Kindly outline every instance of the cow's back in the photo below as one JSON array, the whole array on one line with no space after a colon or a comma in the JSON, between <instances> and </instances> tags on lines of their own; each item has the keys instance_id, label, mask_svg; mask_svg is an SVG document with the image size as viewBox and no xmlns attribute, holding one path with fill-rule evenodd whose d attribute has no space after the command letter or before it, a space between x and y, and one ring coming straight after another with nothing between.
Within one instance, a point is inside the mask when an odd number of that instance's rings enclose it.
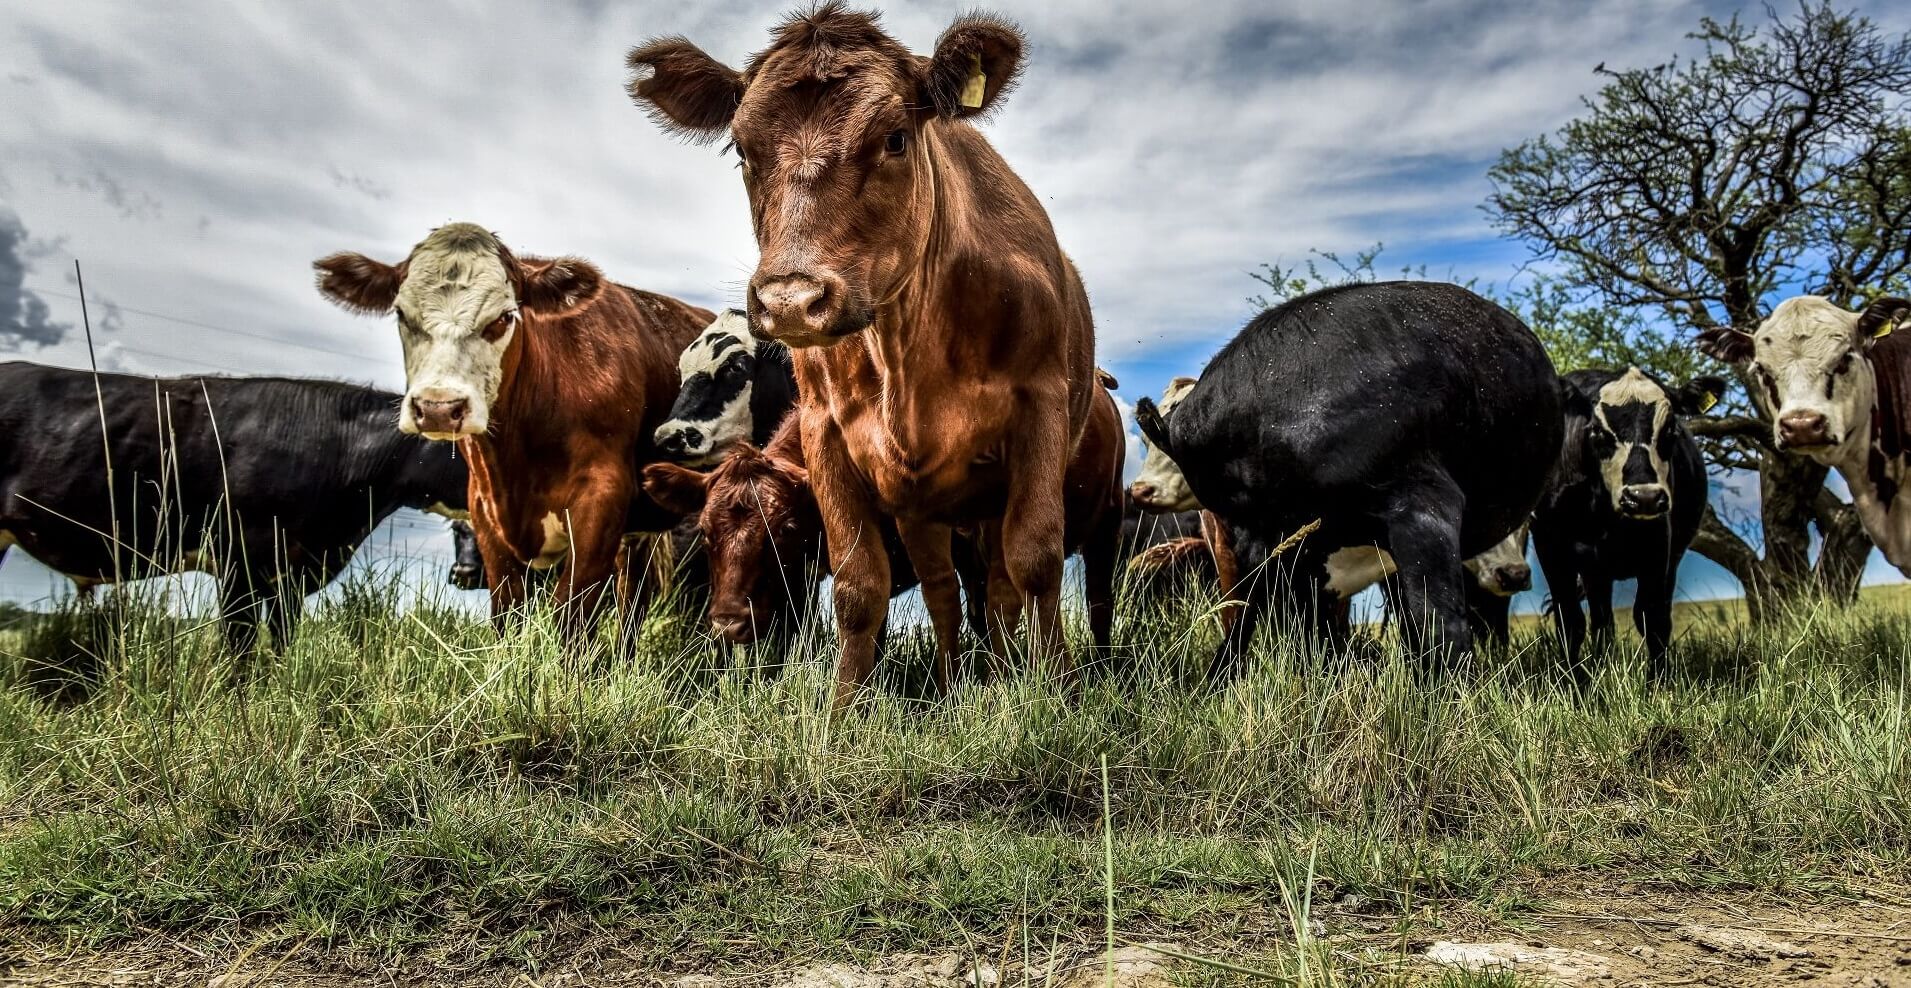
<instances>
[{"instance_id":1,"label":"cow's back","mask_svg":"<svg viewBox=\"0 0 1911 988\"><path fill-rule=\"evenodd\" d=\"M1462 551L1475 554L1507 535L1537 499L1560 444L1561 420L1553 369L1536 337L1512 313L1460 287L1431 282L1392 282L1330 289L1294 299L1257 317L1215 357L1171 419L1173 452L1201 501L1232 521L1263 518L1275 539L1317 516L1358 515L1436 471L1446 473L1468 495ZM1372 534L1355 529L1347 534L1364 539Z\"/></svg>"}]
</instances>

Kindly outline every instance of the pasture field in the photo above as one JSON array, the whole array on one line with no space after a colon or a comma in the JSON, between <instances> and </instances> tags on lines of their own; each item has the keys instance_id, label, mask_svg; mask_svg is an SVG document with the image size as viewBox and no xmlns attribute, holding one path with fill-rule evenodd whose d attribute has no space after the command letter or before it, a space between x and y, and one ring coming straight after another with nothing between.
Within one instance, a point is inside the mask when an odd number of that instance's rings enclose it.
<instances>
[{"instance_id":1,"label":"pasture field","mask_svg":"<svg viewBox=\"0 0 1911 988\"><path fill-rule=\"evenodd\" d=\"M1168 607L1123 606L1110 668L1071 695L1026 678L964 688L941 704L906 698L928 654L926 629L892 643L882 688L862 712L833 721L825 714L827 634L809 634L780 680L712 669L712 651L681 617L655 619L634 661L591 679L566 666L549 620L533 620L500 642L484 622L373 580L312 616L295 646L245 693L228 691L215 628L132 594L0 633L0 980L54 984L80 969L297 970L327 984L371 975L418 983L667 982L702 973L755 981L820 962L899 971L897 957L942 957L948 983L1037 984L1060 957L1086 964L1073 984L1103 984L1100 945L1160 944L1181 958L1160 977L1179 983L1516 984L1529 974L1439 971L1418 957L1435 940L1538 942L1602 953L1623 980L1752 983L1874 964L1886 979L1911 967L1911 730L1911 607L1895 592L1846 611L1813 607L1769 629L1682 617L1678 677L1648 688L1639 656L1622 646L1583 693L1554 671L1550 647L1525 628L1511 653L1481 660L1471 677L1424 687L1392 647L1369 641L1356 657L1322 655L1265 635L1246 679L1218 692L1194 683L1215 634L1198 592ZM1817 959L1735 956L1676 931L1696 918L1784 935ZM65 692L40 662L69 633L103 651L97 686Z\"/></svg>"}]
</instances>

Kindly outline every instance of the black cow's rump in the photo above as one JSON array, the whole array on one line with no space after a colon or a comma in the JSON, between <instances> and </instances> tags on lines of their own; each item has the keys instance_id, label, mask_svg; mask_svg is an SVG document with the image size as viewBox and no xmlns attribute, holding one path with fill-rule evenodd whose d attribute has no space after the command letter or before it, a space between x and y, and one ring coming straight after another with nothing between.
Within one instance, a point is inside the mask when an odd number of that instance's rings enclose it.
<instances>
[{"instance_id":1,"label":"black cow's rump","mask_svg":"<svg viewBox=\"0 0 1911 988\"><path fill-rule=\"evenodd\" d=\"M1212 675L1229 676L1256 628L1271 583L1290 589L1324 634L1339 635L1323 580L1325 555L1340 546L1373 545L1390 551L1400 569L1390 584L1412 644L1444 643L1460 653L1469 647L1462 562L1509 535L1531 512L1560 446L1561 420L1553 368L1534 334L1511 313L1461 287L1430 282L1391 282L1333 288L1297 298L1259 315L1216 356L1168 422L1144 398L1136 419L1183 469L1197 498L1229 524L1240 560L1244 606L1216 657ZM1277 567L1260 565L1282 540L1318 517L1323 526Z\"/></svg>"},{"instance_id":2,"label":"black cow's rump","mask_svg":"<svg viewBox=\"0 0 1911 988\"><path fill-rule=\"evenodd\" d=\"M402 434L395 428L398 395L336 382L277 378L97 376L79 371L15 362L0 364L0 532L47 566L81 582L109 582L201 568L220 579L228 645L240 657L252 652L261 611L282 647L289 640L305 596L332 580L375 526L399 507L465 509L467 473L453 446Z\"/></svg>"}]
</instances>

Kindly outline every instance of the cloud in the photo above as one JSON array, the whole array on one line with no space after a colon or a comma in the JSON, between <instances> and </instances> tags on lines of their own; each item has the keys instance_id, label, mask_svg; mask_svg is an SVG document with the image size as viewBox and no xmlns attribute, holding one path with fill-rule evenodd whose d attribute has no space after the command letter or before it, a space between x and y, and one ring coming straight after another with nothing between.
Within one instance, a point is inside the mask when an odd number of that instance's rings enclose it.
<instances>
[{"instance_id":1,"label":"cloud","mask_svg":"<svg viewBox=\"0 0 1911 988\"><path fill-rule=\"evenodd\" d=\"M18 351L25 343L45 347L60 342L71 328L70 324L51 320L48 305L38 294L26 288L25 283L31 261L38 252L19 215L0 206L0 349Z\"/></svg>"},{"instance_id":2,"label":"cloud","mask_svg":"<svg viewBox=\"0 0 1911 988\"><path fill-rule=\"evenodd\" d=\"M145 220L157 218L161 211L161 202L147 192L126 189L125 185L98 168L76 175L55 173L54 180L62 185L98 194L124 218Z\"/></svg>"}]
</instances>

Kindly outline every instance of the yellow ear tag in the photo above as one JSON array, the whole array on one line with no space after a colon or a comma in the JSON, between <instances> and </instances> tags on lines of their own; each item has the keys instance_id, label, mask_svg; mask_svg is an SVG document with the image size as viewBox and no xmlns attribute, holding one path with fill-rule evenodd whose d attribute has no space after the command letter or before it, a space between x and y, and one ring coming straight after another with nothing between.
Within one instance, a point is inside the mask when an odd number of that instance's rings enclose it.
<instances>
[{"instance_id":1,"label":"yellow ear tag","mask_svg":"<svg viewBox=\"0 0 1911 988\"><path fill-rule=\"evenodd\" d=\"M1703 414L1710 411L1718 402L1718 396L1710 391L1706 391L1702 393L1702 398L1699 407L1699 413Z\"/></svg>"},{"instance_id":2,"label":"yellow ear tag","mask_svg":"<svg viewBox=\"0 0 1911 988\"><path fill-rule=\"evenodd\" d=\"M1881 339L1890 334L1895 330L1895 320L1885 322L1882 326L1873 333L1871 338L1875 340Z\"/></svg>"},{"instance_id":3,"label":"yellow ear tag","mask_svg":"<svg viewBox=\"0 0 1911 988\"><path fill-rule=\"evenodd\" d=\"M983 70L979 54L971 54L972 72L966 82L960 97L961 106L976 110L982 106L986 90L987 77Z\"/></svg>"}]
</instances>

